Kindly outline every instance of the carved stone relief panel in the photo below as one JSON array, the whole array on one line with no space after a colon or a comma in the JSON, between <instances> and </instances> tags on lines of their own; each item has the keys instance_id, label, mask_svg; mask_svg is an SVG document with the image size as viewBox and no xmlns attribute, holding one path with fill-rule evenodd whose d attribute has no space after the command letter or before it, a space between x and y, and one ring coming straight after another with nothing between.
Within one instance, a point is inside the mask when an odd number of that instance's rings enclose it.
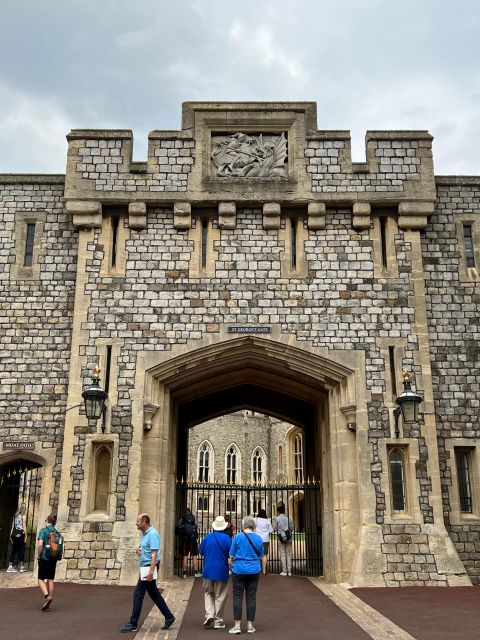
<instances>
[{"instance_id":1,"label":"carved stone relief panel","mask_svg":"<svg viewBox=\"0 0 480 640\"><path fill-rule=\"evenodd\" d=\"M277 134L247 134L239 132L234 134L212 135L212 148L211 157L212 163L211 175L215 177L233 177L246 178L259 177L263 178L280 177L288 177L287 155L288 157L287 140L285 133Z\"/></svg>"}]
</instances>

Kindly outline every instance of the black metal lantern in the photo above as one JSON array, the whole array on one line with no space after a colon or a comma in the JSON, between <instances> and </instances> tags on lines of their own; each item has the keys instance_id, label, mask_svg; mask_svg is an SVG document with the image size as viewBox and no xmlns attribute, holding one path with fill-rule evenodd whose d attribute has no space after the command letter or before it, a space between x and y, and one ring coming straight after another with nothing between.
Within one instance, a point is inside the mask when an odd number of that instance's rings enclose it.
<instances>
[{"instance_id":1,"label":"black metal lantern","mask_svg":"<svg viewBox=\"0 0 480 640\"><path fill-rule=\"evenodd\" d=\"M106 392L99 386L99 378L100 370L97 365L92 372L92 384L83 391L82 396L84 400L86 417L90 420L97 420L103 415L106 400L108 396Z\"/></svg>"},{"instance_id":2,"label":"black metal lantern","mask_svg":"<svg viewBox=\"0 0 480 640\"><path fill-rule=\"evenodd\" d=\"M395 433L396 437L399 437L398 419L401 413L403 421L406 423L413 423L418 421L418 414L419 404L423 401L423 397L411 390L411 376L410 372L405 371L403 375L404 380L403 381L404 388L401 394L397 397L395 401L398 406L394 411L395 421Z\"/></svg>"}]
</instances>

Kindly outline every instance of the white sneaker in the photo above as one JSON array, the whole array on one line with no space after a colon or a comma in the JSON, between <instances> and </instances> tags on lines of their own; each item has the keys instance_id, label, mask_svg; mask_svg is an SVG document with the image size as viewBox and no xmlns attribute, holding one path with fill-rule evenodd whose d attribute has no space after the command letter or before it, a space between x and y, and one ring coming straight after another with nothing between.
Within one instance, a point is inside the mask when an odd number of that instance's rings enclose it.
<instances>
[{"instance_id":1,"label":"white sneaker","mask_svg":"<svg viewBox=\"0 0 480 640\"><path fill-rule=\"evenodd\" d=\"M252 626L251 626L247 629L247 633L248 633L252 634L256 632L256 629Z\"/></svg>"},{"instance_id":2,"label":"white sneaker","mask_svg":"<svg viewBox=\"0 0 480 640\"><path fill-rule=\"evenodd\" d=\"M9 566L6 571L6 573L14 573L18 572L18 569L13 566L14 565L9 565Z\"/></svg>"},{"instance_id":3,"label":"white sneaker","mask_svg":"<svg viewBox=\"0 0 480 640\"><path fill-rule=\"evenodd\" d=\"M27 570L24 565L21 565L19 571L20 572L26 572Z\"/></svg>"},{"instance_id":4,"label":"white sneaker","mask_svg":"<svg viewBox=\"0 0 480 640\"><path fill-rule=\"evenodd\" d=\"M214 629L224 629L226 625L222 622L216 622L214 625Z\"/></svg>"},{"instance_id":5,"label":"white sneaker","mask_svg":"<svg viewBox=\"0 0 480 640\"><path fill-rule=\"evenodd\" d=\"M235 626L230 629L229 629L228 633L231 634L241 634L241 628Z\"/></svg>"},{"instance_id":6,"label":"white sneaker","mask_svg":"<svg viewBox=\"0 0 480 640\"><path fill-rule=\"evenodd\" d=\"M290 572L288 572L287 575L290 576L293 574Z\"/></svg>"},{"instance_id":7,"label":"white sneaker","mask_svg":"<svg viewBox=\"0 0 480 640\"><path fill-rule=\"evenodd\" d=\"M280 574L280 576L286 576L289 574L286 572L282 571Z\"/></svg>"}]
</instances>

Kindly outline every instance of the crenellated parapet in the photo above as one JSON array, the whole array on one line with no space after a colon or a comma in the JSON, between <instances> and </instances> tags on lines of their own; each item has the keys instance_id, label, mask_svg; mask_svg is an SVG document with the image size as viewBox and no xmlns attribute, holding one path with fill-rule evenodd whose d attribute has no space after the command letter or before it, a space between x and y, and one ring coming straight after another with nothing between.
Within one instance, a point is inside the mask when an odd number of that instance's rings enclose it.
<instances>
[{"instance_id":1,"label":"crenellated parapet","mask_svg":"<svg viewBox=\"0 0 480 640\"><path fill-rule=\"evenodd\" d=\"M67 137L69 144L65 196L76 226L96 226L99 220L92 211L93 203L128 205L132 229L145 227L148 204L159 203L177 204L176 228L189 229L188 206L220 206L221 227L230 228L235 224L234 203L259 203L287 207L293 204L308 207L308 224L311 229L322 229L326 207L340 205L353 206L353 226L360 230L369 227L371 207L399 206L400 227L423 229L432 210L435 194L432 155L432 137L427 131L371 131L366 133L366 162L352 162L349 131L325 131L316 129L316 103L204 103L188 102L183 105L182 129L177 131L152 131L149 135L147 162L132 162L133 135L130 130L73 130Z\"/></svg>"}]
</instances>

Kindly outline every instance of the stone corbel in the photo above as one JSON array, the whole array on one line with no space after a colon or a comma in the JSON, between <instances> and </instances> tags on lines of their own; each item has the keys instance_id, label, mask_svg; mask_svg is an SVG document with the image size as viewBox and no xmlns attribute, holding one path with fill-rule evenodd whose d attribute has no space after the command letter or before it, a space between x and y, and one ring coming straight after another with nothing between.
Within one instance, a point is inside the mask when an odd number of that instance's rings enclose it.
<instances>
[{"instance_id":1,"label":"stone corbel","mask_svg":"<svg viewBox=\"0 0 480 640\"><path fill-rule=\"evenodd\" d=\"M308 204L308 228L313 230L324 229L326 223L325 219L326 211L326 207L325 203L315 202Z\"/></svg>"},{"instance_id":2,"label":"stone corbel","mask_svg":"<svg viewBox=\"0 0 480 640\"><path fill-rule=\"evenodd\" d=\"M235 202L220 202L218 208L218 227L221 229L236 229L236 206Z\"/></svg>"},{"instance_id":3,"label":"stone corbel","mask_svg":"<svg viewBox=\"0 0 480 640\"><path fill-rule=\"evenodd\" d=\"M147 225L147 211L145 202L133 202L128 204L128 211L129 219L128 224L131 229L139 229L137 230L145 229Z\"/></svg>"},{"instance_id":4,"label":"stone corbel","mask_svg":"<svg viewBox=\"0 0 480 640\"><path fill-rule=\"evenodd\" d=\"M427 225L428 221L428 217L432 215L434 211L434 202L400 202L398 210L399 214L398 221L398 227L403 230L423 230Z\"/></svg>"},{"instance_id":5,"label":"stone corbel","mask_svg":"<svg viewBox=\"0 0 480 640\"><path fill-rule=\"evenodd\" d=\"M192 225L191 208L191 204L186 202L175 202L174 205L174 228L178 230L186 230L190 229Z\"/></svg>"},{"instance_id":6,"label":"stone corbel","mask_svg":"<svg viewBox=\"0 0 480 640\"><path fill-rule=\"evenodd\" d=\"M280 223L281 207L279 203L264 203L263 208L263 229L280 229Z\"/></svg>"},{"instance_id":7,"label":"stone corbel","mask_svg":"<svg viewBox=\"0 0 480 640\"><path fill-rule=\"evenodd\" d=\"M356 408L357 410L356 404L349 404L347 405L342 405L340 408L346 420L346 426L350 432L356 432Z\"/></svg>"},{"instance_id":8,"label":"stone corbel","mask_svg":"<svg viewBox=\"0 0 480 640\"><path fill-rule=\"evenodd\" d=\"M371 220L370 216L371 214L371 206L369 203L359 202L355 202L353 205L353 215L352 224L353 228L359 231L361 230L365 230L370 228Z\"/></svg>"},{"instance_id":9,"label":"stone corbel","mask_svg":"<svg viewBox=\"0 0 480 640\"><path fill-rule=\"evenodd\" d=\"M66 203L66 210L72 217L72 221L74 226L79 229L101 228L102 224L102 207L100 202L92 201L76 201L68 200Z\"/></svg>"},{"instance_id":10,"label":"stone corbel","mask_svg":"<svg viewBox=\"0 0 480 640\"><path fill-rule=\"evenodd\" d=\"M152 427L152 421L160 406L152 403L144 403L144 431L149 431Z\"/></svg>"}]
</instances>

